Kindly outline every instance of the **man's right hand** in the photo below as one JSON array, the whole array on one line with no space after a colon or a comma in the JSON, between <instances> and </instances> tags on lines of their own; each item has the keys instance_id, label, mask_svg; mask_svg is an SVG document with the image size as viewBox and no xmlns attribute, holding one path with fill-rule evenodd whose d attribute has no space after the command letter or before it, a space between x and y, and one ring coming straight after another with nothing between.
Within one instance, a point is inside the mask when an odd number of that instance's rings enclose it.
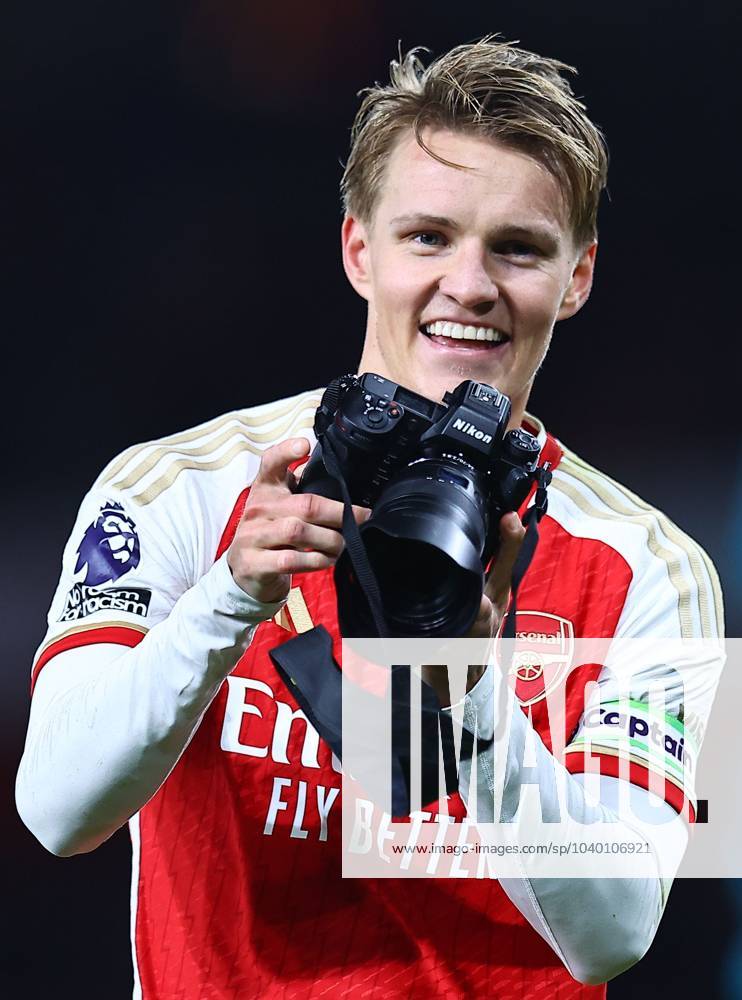
<instances>
[{"instance_id":1,"label":"man's right hand","mask_svg":"<svg viewBox=\"0 0 742 1000\"><path fill-rule=\"evenodd\" d=\"M297 480L288 466L309 454L310 444L305 438L292 438L278 444L264 451L257 476L250 490L245 509L227 553L227 562L235 582L249 595L261 602L270 603L282 600L288 595L292 574L322 570L334 565L343 550L344 541L341 535L343 504L318 495L293 493ZM369 509L353 506L355 520L361 525L370 515Z\"/></svg>"}]
</instances>

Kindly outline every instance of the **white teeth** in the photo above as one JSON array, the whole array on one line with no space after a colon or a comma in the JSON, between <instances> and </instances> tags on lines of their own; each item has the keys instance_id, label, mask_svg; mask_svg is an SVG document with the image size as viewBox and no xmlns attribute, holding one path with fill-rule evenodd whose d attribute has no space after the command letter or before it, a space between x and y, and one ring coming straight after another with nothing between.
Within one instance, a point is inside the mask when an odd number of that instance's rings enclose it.
<instances>
[{"instance_id":1,"label":"white teeth","mask_svg":"<svg viewBox=\"0 0 742 1000\"><path fill-rule=\"evenodd\" d=\"M445 321L436 321L425 326L425 330L431 335L447 337L458 340L462 339L500 343L507 338L502 332L488 327L478 327Z\"/></svg>"}]
</instances>

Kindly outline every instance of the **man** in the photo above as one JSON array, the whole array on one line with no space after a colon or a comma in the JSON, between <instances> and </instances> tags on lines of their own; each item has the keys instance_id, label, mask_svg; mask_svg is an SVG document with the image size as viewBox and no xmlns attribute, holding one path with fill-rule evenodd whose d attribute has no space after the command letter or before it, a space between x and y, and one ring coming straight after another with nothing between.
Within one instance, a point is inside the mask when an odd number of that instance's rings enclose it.
<instances>
[{"instance_id":1,"label":"man","mask_svg":"<svg viewBox=\"0 0 742 1000\"><path fill-rule=\"evenodd\" d=\"M342 549L341 505L325 498L294 494L294 468L308 456L317 392L223 416L183 434L129 449L107 466L84 501L64 555L62 578L50 611L48 634L35 659L32 715L18 782L18 811L45 847L62 856L92 850L128 820L132 838L135 995L147 998L536 996L601 996L604 982L642 957L657 927L669 887L659 879L349 881L340 880L340 766L281 682L268 655L275 646L321 622L339 643L332 568ZM556 322L576 314L589 295L595 262L597 205L607 169L604 142L561 76L564 65L488 39L454 49L424 69L414 52L392 67L391 83L370 89L357 118L343 184L346 212L342 230L343 262L351 285L368 301L368 322L359 371L374 371L435 400L466 378L494 384L513 400L513 421L534 431L555 474L539 546L518 597L525 626L552 624L584 636L716 636L722 632L718 581L706 555L656 511L573 456L524 411ZM512 512L501 521L501 549L472 634L494 635L507 608L509 577L524 531ZM538 769L552 763L541 690L528 703L537 743ZM584 678L567 699L567 741L575 745L584 733ZM634 798L649 801L646 748L638 745L631 778ZM614 747L603 738L605 816L617 783ZM486 701L492 672L471 679L468 706ZM669 786L667 810L689 808L680 778ZM592 816L579 777L570 778L576 812ZM461 820L465 803L454 794L447 810ZM582 754L571 754L567 769L580 773ZM701 734L704 718L686 719Z\"/></svg>"}]
</instances>

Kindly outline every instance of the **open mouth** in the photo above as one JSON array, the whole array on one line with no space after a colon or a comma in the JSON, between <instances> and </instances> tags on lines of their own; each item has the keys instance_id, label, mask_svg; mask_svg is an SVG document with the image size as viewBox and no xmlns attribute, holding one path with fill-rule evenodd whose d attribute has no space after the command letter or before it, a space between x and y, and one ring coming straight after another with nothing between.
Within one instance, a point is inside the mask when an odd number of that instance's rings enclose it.
<instances>
[{"instance_id":1,"label":"open mouth","mask_svg":"<svg viewBox=\"0 0 742 1000\"><path fill-rule=\"evenodd\" d=\"M419 329L430 341L441 347L465 350L490 350L498 348L510 340L508 335L491 327L465 325L447 321L436 321L432 323L422 325Z\"/></svg>"}]
</instances>

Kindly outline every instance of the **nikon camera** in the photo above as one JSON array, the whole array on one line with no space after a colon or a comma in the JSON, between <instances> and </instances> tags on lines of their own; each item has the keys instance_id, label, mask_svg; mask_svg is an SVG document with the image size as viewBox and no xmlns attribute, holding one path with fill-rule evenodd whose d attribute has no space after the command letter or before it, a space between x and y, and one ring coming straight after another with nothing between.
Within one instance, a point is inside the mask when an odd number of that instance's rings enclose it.
<instances>
[{"instance_id":1,"label":"nikon camera","mask_svg":"<svg viewBox=\"0 0 742 1000\"><path fill-rule=\"evenodd\" d=\"M366 553L377 580L389 635L403 637L457 637L467 634L479 610L486 569L496 550L502 514L520 508L533 483L540 449L535 438L521 429L506 431L511 412L510 400L495 388L470 380L462 382L438 404L378 375L370 373L357 377L349 374L330 383L315 415L316 444L297 490L342 500L340 485L326 469L324 455L329 439L353 503L371 508L372 515L359 529ZM346 548L335 566L339 621L343 636L373 636L375 632L368 602L356 577Z\"/></svg>"}]
</instances>

